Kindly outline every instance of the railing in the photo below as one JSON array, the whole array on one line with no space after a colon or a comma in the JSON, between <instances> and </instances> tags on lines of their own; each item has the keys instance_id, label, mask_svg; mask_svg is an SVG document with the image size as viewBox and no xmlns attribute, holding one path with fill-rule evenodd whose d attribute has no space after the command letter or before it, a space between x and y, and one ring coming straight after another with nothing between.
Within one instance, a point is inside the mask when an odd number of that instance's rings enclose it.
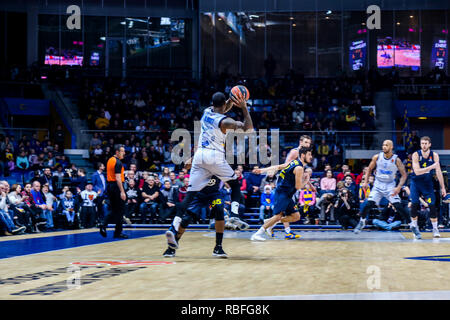
<instances>
[{"instance_id":1,"label":"railing","mask_svg":"<svg viewBox=\"0 0 450 320\"><path fill-rule=\"evenodd\" d=\"M401 100L448 100L450 97L450 85L446 84L407 84L405 85L394 85L394 90L395 98Z\"/></svg>"},{"instance_id":2,"label":"railing","mask_svg":"<svg viewBox=\"0 0 450 320\"><path fill-rule=\"evenodd\" d=\"M345 149L361 149L366 150L377 149L381 149L381 142L376 140L376 134L382 134L387 138L393 140L394 144L397 148L402 149L405 145L405 138L402 131L336 131L332 132L322 131L278 131L279 137L280 149L290 147L294 147L298 146L300 135L310 135L317 147L320 144L322 139L325 139L326 143L330 145L338 145ZM153 130L140 131L130 130L81 130L81 133L88 134L103 133L103 139L119 138L130 137L132 134L141 139L146 136L150 136L151 139L155 139L157 136L166 135L170 138L174 131L168 131L164 132ZM268 129L267 134L269 145L272 135L270 129ZM188 131L191 135L191 143L194 143L194 131ZM257 129L257 134L262 132Z\"/></svg>"},{"instance_id":3,"label":"railing","mask_svg":"<svg viewBox=\"0 0 450 320\"><path fill-rule=\"evenodd\" d=\"M33 134L37 133L41 140L46 136L49 136L49 129L39 128L18 128L0 127L0 134L3 134L9 136L14 136L15 140L17 141L19 140L25 135L31 138Z\"/></svg>"}]
</instances>

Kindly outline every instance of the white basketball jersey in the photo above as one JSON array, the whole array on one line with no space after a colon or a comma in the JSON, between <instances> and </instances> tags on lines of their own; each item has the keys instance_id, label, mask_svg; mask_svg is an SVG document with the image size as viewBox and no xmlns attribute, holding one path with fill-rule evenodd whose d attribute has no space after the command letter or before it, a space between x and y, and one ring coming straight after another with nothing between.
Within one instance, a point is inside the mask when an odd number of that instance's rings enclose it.
<instances>
[{"instance_id":1,"label":"white basketball jersey","mask_svg":"<svg viewBox=\"0 0 450 320\"><path fill-rule=\"evenodd\" d=\"M396 180L396 176L398 169L397 165L396 164L397 156L395 153L390 159L386 159L384 158L384 154L385 153L381 152L378 157L376 171L376 180L377 180L384 183L391 183Z\"/></svg>"},{"instance_id":2,"label":"white basketball jersey","mask_svg":"<svg viewBox=\"0 0 450 320\"><path fill-rule=\"evenodd\" d=\"M205 108L205 110L201 119L201 130L198 143L198 148L204 148L216 150L225 153L225 140L226 134L223 133L220 128L220 122L227 117L223 114L214 112L212 107Z\"/></svg>"}]
</instances>

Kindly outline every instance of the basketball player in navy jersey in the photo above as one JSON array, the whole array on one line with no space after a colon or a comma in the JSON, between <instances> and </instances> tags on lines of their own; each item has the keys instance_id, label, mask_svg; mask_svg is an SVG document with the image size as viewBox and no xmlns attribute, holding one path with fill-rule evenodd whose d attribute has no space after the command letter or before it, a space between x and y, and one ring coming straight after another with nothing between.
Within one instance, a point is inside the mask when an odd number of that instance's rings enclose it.
<instances>
[{"instance_id":1,"label":"basketball player in navy jersey","mask_svg":"<svg viewBox=\"0 0 450 320\"><path fill-rule=\"evenodd\" d=\"M306 135L301 135L299 142L299 146L290 150L287 156L284 164L280 166L274 166L262 169L256 169L252 172L257 174L266 173L270 171L274 171L276 169L281 170L288 166L290 162L296 159L300 161L300 156L299 151L302 147L309 148L311 147L312 140L310 136ZM289 222L284 222L285 234L285 239L297 239L301 236L296 234L291 230ZM274 235L273 228L275 225L267 229L267 233L273 237ZM313 192L317 192L313 185L308 181L307 186L309 186Z\"/></svg>"},{"instance_id":2,"label":"basketball player in navy jersey","mask_svg":"<svg viewBox=\"0 0 450 320\"><path fill-rule=\"evenodd\" d=\"M365 226L365 223L371 209L378 205L383 197L389 201L402 216L404 220L408 222L411 230L417 239L421 239L421 236L417 226L412 222L411 217L401 203L401 200L399 194L407 178L407 174L403 163L397 155L393 153L393 142L390 140L384 140L382 147L382 152L374 155L370 163L366 172L364 182L361 183L361 187L366 190L368 186L369 177L374 169L376 168L375 182L373 187L367 200L367 204L364 206L359 223L354 230L354 234L359 234ZM401 175L400 182L396 185L397 170Z\"/></svg>"},{"instance_id":3,"label":"basketball player in navy jersey","mask_svg":"<svg viewBox=\"0 0 450 320\"><path fill-rule=\"evenodd\" d=\"M197 193L207 185L213 175L230 185L231 189L231 203L230 222L239 225L239 229L245 229L249 227L248 224L239 219L239 201L241 197L240 185L237 177L234 171L226 161L225 150L226 134L228 130L253 130L253 124L243 93L236 96L232 95L228 101L223 93L217 91L212 98L212 106L206 108L200 121L201 125L201 130L197 148L192 159L192 167L190 173L189 184L186 196L182 203L177 205L177 215L181 217L186 213L186 210L194 199ZM244 122L237 121L225 115L234 105L241 109L244 117ZM176 244L176 234L170 229L165 233L169 243Z\"/></svg>"},{"instance_id":4,"label":"basketball player in navy jersey","mask_svg":"<svg viewBox=\"0 0 450 320\"><path fill-rule=\"evenodd\" d=\"M432 172L434 169L440 185L442 197L446 197L446 190L442 173L439 161L439 155L431 150L431 137L423 136L420 141L421 149L413 153L412 158L412 169L410 187L410 196L412 204L411 209L411 215L414 225L417 226L418 212L420 208L420 202L419 197L422 196L428 204L430 211L430 218L433 228L433 238L439 238L440 234L438 228L438 222L437 211L435 202L436 200L433 189L433 174Z\"/></svg>"},{"instance_id":5,"label":"basketball player in navy jersey","mask_svg":"<svg viewBox=\"0 0 450 320\"><path fill-rule=\"evenodd\" d=\"M297 206L292 198L296 191L303 189L308 182L309 176L304 173L304 169L307 164L311 162L312 156L312 151L308 148L301 148L299 151L299 159L292 160L286 168L284 164L277 167L285 167L280 173L274 195L274 200L273 217L266 221L256 233L251 236L251 241L265 241L264 234L268 229L272 227L281 220L283 222L294 222L300 220L300 214Z\"/></svg>"}]
</instances>

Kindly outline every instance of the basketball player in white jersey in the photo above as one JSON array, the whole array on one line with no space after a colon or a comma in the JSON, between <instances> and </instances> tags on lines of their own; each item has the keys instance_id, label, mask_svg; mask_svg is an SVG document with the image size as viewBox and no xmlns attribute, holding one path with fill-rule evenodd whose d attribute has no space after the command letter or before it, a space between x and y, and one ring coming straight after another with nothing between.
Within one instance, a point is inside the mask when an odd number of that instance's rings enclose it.
<instances>
[{"instance_id":1,"label":"basketball player in white jersey","mask_svg":"<svg viewBox=\"0 0 450 320\"><path fill-rule=\"evenodd\" d=\"M383 197L388 200L409 224L410 228L414 234L416 239L421 239L421 235L417 227L412 222L410 215L401 204L401 200L399 196L402 187L406 181L407 177L406 171L402 162L398 156L392 152L393 148L393 142L390 140L384 140L382 147L383 151L373 157L366 172L364 182L361 183L362 188L367 189L368 185L369 177L376 166L375 182L369 196L367 205L364 207L360 221L354 230L354 233L358 234L364 228L366 220L371 209L380 203L380 202ZM402 175L397 187L395 182L397 171Z\"/></svg>"},{"instance_id":2,"label":"basketball player in white jersey","mask_svg":"<svg viewBox=\"0 0 450 320\"><path fill-rule=\"evenodd\" d=\"M274 166L266 168L260 169L255 169L253 172L257 174L266 173L270 171L282 170L288 166L291 161L296 160L300 160L299 150L303 147L310 148L312 141L311 137L307 135L302 135L300 138L298 147L291 149L286 158L285 163L279 166ZM289 222L284 222L285 236L286 239L297 239L301 236L296 234L291 230ZM267 229L267 233L272 237L274 237L273 228L279 221L274 225ZM314 192L318 192L312 185L309 181L309 176L307 181L306 186L310 188Z\"/></svg>"},{"instance_id":3,"label":"basketball player in white jersey","mask_svg":"<svg viewBox=\"0 0 450 320\"><path fill-rule=\"evenodd\" d=\"M241 196L240 185L234 171L226 161L225 148L226 136L227 130L234 130L241 129L245 131L254 129L251 117L247 107L246 101L242 94L236 97L230 95L230 99L227 100L224 94L220 92L216 92L212 98L212 106L205 109L201 121L201 129L197 148L192 159L192 165L190 173L189 184L186 196L182 203L177 205L177 216L183 216L186 210L195 197L195 195L207 185L213 175L230 185L231 189L231 205L230 222L239 226L240 229L246 229L250 226L241 220L238 215L239 201ZM233 106L233 104L242 110L244 118L244 122L236 121L225 115ZM177 245L176 236L171 230L167 230L166 235L168 243Z\"/></svg>"}]
</instances>

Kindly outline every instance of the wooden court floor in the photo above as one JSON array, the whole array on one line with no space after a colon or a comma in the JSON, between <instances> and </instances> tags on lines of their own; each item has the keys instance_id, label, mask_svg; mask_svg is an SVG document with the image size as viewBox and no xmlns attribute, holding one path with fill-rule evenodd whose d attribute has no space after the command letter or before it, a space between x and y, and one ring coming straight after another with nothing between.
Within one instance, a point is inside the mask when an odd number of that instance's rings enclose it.
<instances>
[{"instance_id":1,"label":"wooden court floor","mask_svg":"<svg viewBox=\"0 0 450 320\"><path fill-rule=\"evenodd\" d=\"M358 299L359 295L367 293L420 293L434 293L433 297L450 298L450 233L441 233L442 239L432 240L431 233L423 233L424 240L413 240L410 233L393 232L389 233L366 231L357 236L350 232L323 231L298 231L304 236L299 240L285 240L281 238L281 232L277 232L278 239L271 239L264 242L250 242L251 231L227 231L224 240L224 250L229 254L229 259L219 259L211 256L214 245L214 233L207 231L185 232L175 258L165 258L161 255L166 248L166 241L162 230L157 234L116 241L104 242L95 229L53 233L0 238L0 252L15 241L31 241L45 240L49 246L58 241L58 236L81 236L99 237L98 243L4 258L0 260L0 299L88 299L162 299L166 300L189 299L292 299L330 297L338 297L343 294ZM134 230L124 229L132 235ZM112 237L111 229L108 236Z\"/></svg>"}]
</instances>

